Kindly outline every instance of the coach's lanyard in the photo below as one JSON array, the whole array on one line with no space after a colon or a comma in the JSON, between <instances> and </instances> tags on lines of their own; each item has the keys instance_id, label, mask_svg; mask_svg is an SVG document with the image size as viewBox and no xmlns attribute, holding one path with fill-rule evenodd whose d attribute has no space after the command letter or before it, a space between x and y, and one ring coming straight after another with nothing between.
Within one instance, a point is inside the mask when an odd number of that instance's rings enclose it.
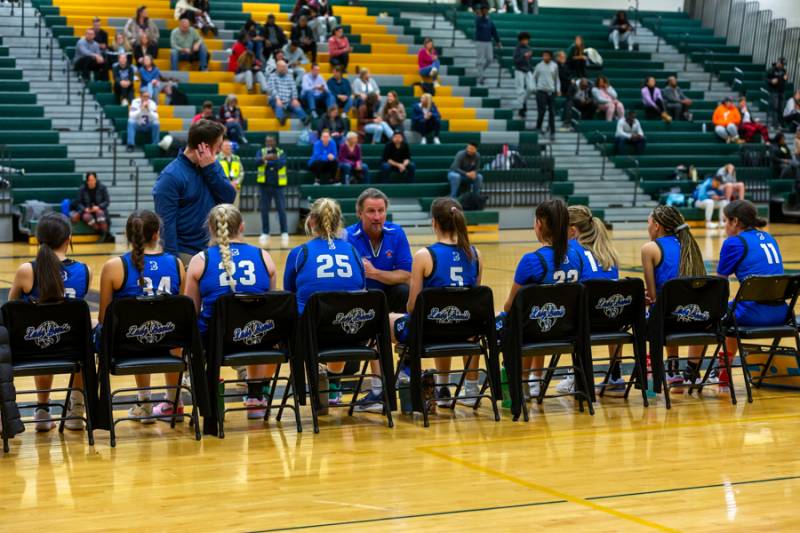
<instances>
[{"instance_id":1,"label":"coach's lanyard","mask_svg":"<svg viewBox=\"0 0 800 533\"><path fill-rule=\"evenodd\" d=\"M377 248L377 251L376 249L373 245L371 240L368 235L367 237L373 254L373 257L378 257L380 254L382 246L383 238L381 238L380 242Z\"/></svg>"}]
</instances>

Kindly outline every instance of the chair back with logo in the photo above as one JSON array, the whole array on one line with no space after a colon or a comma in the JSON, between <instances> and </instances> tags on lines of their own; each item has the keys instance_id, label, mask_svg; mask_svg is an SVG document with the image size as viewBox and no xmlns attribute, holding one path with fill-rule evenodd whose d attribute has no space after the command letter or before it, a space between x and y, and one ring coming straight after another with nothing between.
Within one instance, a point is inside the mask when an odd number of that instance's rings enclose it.
<instances>
[{"instance_id":1,"label":"chair back with logo","mask_svg":"<svg viewBox=\"0 0 800 533\"><path fill-rule=\"evenodd\" d=\"M594 279L583 282L586 291L587 301L587 307L589 314L590 333L629 331L635 328L640 328L644 325L645 289L643 281L638 278L625 278L618 280Z\"/></svg>"},{"instance_id":2,"label":"chair back with logo","mask_svg":"<svg viewBox=\"0 0 800 533\"><path fill-rule=\"evenodd\" d=\"M43 361L55 359L70 359L82 364L88 360L87 354L91 354L91 325L89 309L85 300L67 299L62 301L51 303L37 303L18 301L12 301L5 304L2 309L4 322L8 330L12 361L15 366L35 365L37 361Z\"/></svg>"}]
</instances>

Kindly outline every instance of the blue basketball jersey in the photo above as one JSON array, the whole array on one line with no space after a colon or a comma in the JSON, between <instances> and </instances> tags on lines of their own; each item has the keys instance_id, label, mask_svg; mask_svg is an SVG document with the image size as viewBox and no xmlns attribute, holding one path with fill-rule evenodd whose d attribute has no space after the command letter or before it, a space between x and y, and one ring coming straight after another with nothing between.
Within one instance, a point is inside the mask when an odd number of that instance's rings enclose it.
<instances>
[{"instance_id":1,"label":"blue basketball jersey","mask_svg":"<svg viewBox=\"0 0 800 533\"><path fill-rule=\"evenodd\" d=\"M473 246L472 251L473 255L472 260L468 260L464 253L456 245L440 243L435 243L427 248L432 257L433 267L432 273L423 280L423 287L459 287L463 286L472 287L477 284L479 268L477 253Z\"/></svg>"},{"instance_id":2,"label":"blue basketball jersey","mask_svg":"<svg viewBox=\"0 0 800 533\"><path fill-rule=\"evenodd\" d=\"M89 289L89 273L87 265L70 259L64 259L61 264L61 273L64 286L64 298L84 299ZM27 301L35 300L39 300L39 293L38 282L35 275L36 269L36 261L31 262L34 273L33 285L31 291L22 295L23 299Z\"/></svg>"},{"instance_id":3,"label":"blue basketball jersey","mask_svg":"<svg viewBox=\"0 0 800 533\"><path fill-rule=\"evenodd\" d=\"M614 264L609 270L603 270L602 266L589 249L583 247L577 239L571 239L569 242L569 247L581 256L583 260L583 268L581 274L581 281L592 279L606 279L615 280L619 279L619 274L618 267Z\"/></svg>"},{"instance_id":4,"label":"blue basketball jersey","mask_svg":"<svg viewBox=\"0 0 800 533\"><path fill-rule=\"evenodd\" d=\"M234 266L234 272L233 277L236 282L236 293L263 293L270 290L270 276L260 248L244 243L230 243L231 259ZM205 333L212 318L214 304L219 297L231 292L227 274L222 261L219 246L211 246L205 253L205 267L199 283L199 289L201 297L201 310L199 318L199 329L201 333Z\"/></svg>"},{"instance_id":5,"label":"blue basketball jersey","mask_svg":"<svg viewBox=\"0 0 800 533\"><path fill-rule=\"evenodd\" d=\"M139 274L132 261L130 252L121 257L124 269L124 277L122 286L114 293L113 298L133 297L146 295L151 296L157 294L168 294L175 295L179 294L181 281L180 272L178 265L178 258L168 253L163 252L158 254L145 254L143 271L144 287L139 285Z\"/></svg>"},{"instance_id":6,"label":"blue basketball jersey","mask_svg":"<svg viewBox=\"0 0 800 533\"><path fill-rule=\"evenodd\" d=\"M664 284L668 281L679 277L681 248L678 238L672 234L667 236L659 237L655 241L661 252L661 259L655 267L655 271L656 293L660 292Z\"/></svg>"},{"instance_id":7,"label":"blue basketball jersey","mask_svg":"<svg viewBox=\"0 0 800 533\"><path fill-rule=\"evenodd\" d=\"M755 229L751 229L726 239L722 245L718 267L718 274L727 277L733 274L740 282L754 275L778 275L784 273L784 267L780 250L776 241L769 233ZM774 306L742 301L736 308L736 320L740 325L751 326L763 326L776 325L782 323L786 317L787 309L786 304Z\"/></svg>"},{"instance_id":8,"label":"blue basketball jersey","mask_svg":"<svg viewBox=\"0 0 800 533\"><path fill-rule=\"evenodd\" d=\"M556 268L553 248L549 246L543 246L536 251L524 255L517 266L514 278L514 282L520 285L537 284L547 285L552 284L577 282L581 280L583 268L583 261L581 255L575 249L568 247L566 256L561 264Z\"/></svg>"},{"instance_id":9,"label":"blue basketball jersey","mask_svg":"<svg viewBox=\"0 0 800 533\"><path fill-rule=\"evenodd\" d=\"M313 293L324 291L348 291L365 289L366 281L363 264L355 248L347 240L335 239L330 242L324 239L316 238L305 244L293 249L287 258L284 276L284 290L296 292L298 311L302 313L306 303Z\"/></svg>"}]
</instances>

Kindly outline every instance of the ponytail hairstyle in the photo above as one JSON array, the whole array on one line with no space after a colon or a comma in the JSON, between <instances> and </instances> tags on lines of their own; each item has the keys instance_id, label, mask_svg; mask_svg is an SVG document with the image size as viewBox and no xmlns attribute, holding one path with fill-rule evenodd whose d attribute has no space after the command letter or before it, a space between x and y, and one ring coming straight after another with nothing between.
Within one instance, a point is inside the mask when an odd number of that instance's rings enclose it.
<instances>
[{"instance_id":1,"label":"ponytail hairstyle","mask_svg":"<svg viewBox=\"0 0 800 533\"><path fill-rule=\"evenodd\" d=\"M747 200L737 200L728 204L723 211L726 219L737 219L739 223L744 229L759 228L764 228L767 224L766 220L758 216L756 206Z\"/></svg>"},{"instance_id":2,"label":"ponytail hairstyle","mask_svg":"<svg viewBox=\"0 0 800 533\"><path fill-rule=\"evenodd\" d=\"M311 206L309 215L306 219L305 229L307 234L310 236L323 238L330 243L341 235L343 228L343 224L341 207L337 201L330 198L318 198Z\"/></svg>"},{"instance_id":3,"label":"ponytail hairstyle","mask_svg":"<svg viewBox=\"0 0 800 533\"><path fill-rule=\"evenodd\" d=\"M614 248L604 224L599 218L593 216L591 210L585 205L568 206L569 225L575 227L579 234L578 241L583 247L587 248L598 261L603 270L609 270L613 267L619 265L619 257L617 252Z\"/></svg>"},{"instance_id":4,"label":"ponytail hairstyle","mask_svg":"<svg viewBox=\"0 0 800 533\"><path fill-rule=\"evenodd\" d=\"M130 214L127 220L125 232L127 240L131 247L131 259L138 276L138 285L143 288L145 285L143 274L144 268L144 252L145 246L153 241L156 235L160 231L161 221L157 214L152 211L146 210L139 210Z\"/></svg>"},{"instance_id":5,"label":"ponytail hairstyle","mask_svg":"<svg viewBox=\"0 0 800 533\"><path fill-rule=\"evenodd\" d=\"M239 210L233 204L220 204L211 209L209 216L209 225L211 236L211 245L216 244L219 248L223 266L227 275L229 285L232 291L236 291L236 281L234 278L235 268L232 259L230 247L230 243L232 239L236 239L239 235L239 231L242 224L242 216Z\"/></svg>"},{"instance_id":6,"label":"ponytail hairstyle","mask_svg":"<svg viewBox=\"0 0 800 533\"><path fill-rule=\"evenodd\" d=\"M431 206L430 214L432 218L443 233L448 234L456 238L457 246L465 255L469 263L474 260L474 253L469 241L465 216L461 204L455 199L448 197L441 197L434 200Z\"/></svg>"},{"instance_id":7,"label":"ponytail hairstyle","mask_svg":"<svg viewBox=\"0 0 800 533\"><path fill-rule=\"evenodd\" d=\"M43 215L39 220L36 231L36 236L39 246L34 267L34 278L39 291L39 301L44 302L62 300L64 296L64 281L62 277L62 264L55 251L71 239L71 222L61 213L50 212Z\"/></svg>"},{"instance_id":8,"label":"ponytail hairstyle","mask_svg":"<svg viewBox=\"0 0 800 533\"><path fill-rule=\"evenodd\" d=\"M697 276L703 276L707 274L701 251L690 230L683 216L678 209L673 206L660 205L653 210L652 217L664 230L667 235L675 235L680 243L680 256L679 273L680 277Z\"/></svg>"},{"instance_id":9,"label":"ponytail hairstyle","mask_svg":"<svg viewBox=\"0 0 800 533\"><path fill-rule=\"evenodd\" d=\"M536 220L541 221L542 234L546 239L550 241L554 252L554 268L558 269L565 259L567 254L568 246L568 240L569 218L567 207L563 200L559 199L553 199L542 202L538 205L535 211L535 216Z\"/></svg>"}]
</instances>

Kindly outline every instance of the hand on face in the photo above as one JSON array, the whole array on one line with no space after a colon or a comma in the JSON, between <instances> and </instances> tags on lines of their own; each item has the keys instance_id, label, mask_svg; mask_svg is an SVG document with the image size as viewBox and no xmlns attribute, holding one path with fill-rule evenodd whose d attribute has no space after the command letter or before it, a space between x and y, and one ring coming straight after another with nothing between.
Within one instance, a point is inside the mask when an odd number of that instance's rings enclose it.
<instances>
[{"instance_id":1,"label":"hand on face","mask_svg":"<svg viewBox=\"0 0 800 533\"><path fill-rule=\"evenodd\" d=\"M202 168L203 168L215 162L216 158L215 154L209 145L205 143L201 143L196 149L197 159L197 164Z\"/></svg>"}]
</instances>

